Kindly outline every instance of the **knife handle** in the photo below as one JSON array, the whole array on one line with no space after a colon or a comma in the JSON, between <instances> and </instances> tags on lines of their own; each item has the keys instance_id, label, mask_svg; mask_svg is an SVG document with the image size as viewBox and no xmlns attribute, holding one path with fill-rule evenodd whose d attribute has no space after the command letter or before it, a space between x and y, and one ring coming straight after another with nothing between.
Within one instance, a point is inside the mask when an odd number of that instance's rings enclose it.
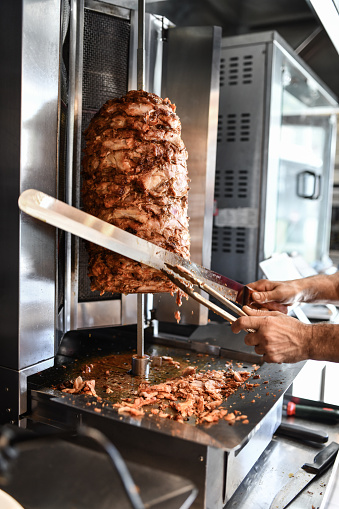
<instances>
[{"instance_id":1,"label":"knife handle","mask_svg":"<svg viewBox=\"0 0 339 509\"><path fill-rule=\"evenodd\" d=\"M235 301L242 305L240 306L249 305L253 302L252 298L252 294L254 291L249 287L245 285L244 285L243 289L239 292L237 297Z\"/></svg>"},{"instance_id":2,"label":"knife handle","mask_svg":"<svg viewBox=\"0 0 339 509\"><path fill-rule=\"evenodd\" d=\"M284 407L285 412L289 416L294 416L302 418L320 420L337 422L339 419L339 411L331 408L323 407L319 407L308 405L299 404L292 401L289 401Z\"/></svg>"},{"instance_id":3,"label":"knife handle","mask_svg":"<svg viewBox=\"0 0 339 509\"><path fill-rule=\"evenodd\" d=\"M302 468L308 473L319 474L323 472L327 467L333 463L339 448L339 445L335 442L333 442L327 446L314 457L314 463L305 463Z\"/></svg>"},{"instance_id":4,"label":"knife handle","mask_svg":"<svg viewBox=\"0 0 339 509\"><path fill-rule=\"evenodd\" d=\"M280 424L280 425L275 432L276 435L281 435L290 437L299 440L316 442L317 443L323 443L327 442L329 437L327 432L315 430L306 427L294 424L284 422Z\"/></svg>"}]
</instances>

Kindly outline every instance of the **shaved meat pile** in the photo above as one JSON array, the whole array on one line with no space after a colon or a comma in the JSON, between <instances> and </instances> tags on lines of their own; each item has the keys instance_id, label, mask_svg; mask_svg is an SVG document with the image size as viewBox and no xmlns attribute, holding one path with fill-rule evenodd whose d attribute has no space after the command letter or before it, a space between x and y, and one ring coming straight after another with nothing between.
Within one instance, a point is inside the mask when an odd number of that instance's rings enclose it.
<instances>
[{"instance_id":1,"label":"shaved meat pile","mask_svg":"<svg viewBox=\"0 0 339 509\"><path fill-rule=\"evenodd\" d=\"M101 219L188 259L190 244L187 211L188 180L187 169L187 152L181 137L181 123L175 112L175 105L168 99L162 99L156 95L139 90L128 92L126 96L107 101L93 118L85 133L86 145L83 163L83 206L87 212ZM92 290L98 290L102 294L106 292L133 293L173 292L176 288L161 272L131 260L93 244L88 244L89 272Z\"/></svg>"},{"instance_id":2,"label":"shaved meat pile","mask_svg":"<svg viewBox=\"0 0 339 509\"><path fill-rule=\"evenodd\" d=\"M95 403L89 401L86 405L101 403L104 407L113 405L119 413L137 417L148 416L155 416L183 423L187 421L191 424L214 423L224 419L231 426L238 421L245 424L249 422L246 415L234 408L235 400L226 408L227 399L238 391L238 395L242 401L248 391L254 404L253 390L261 385L255 382L260 379L260 375L255 373L259 369L259 365L253 364L251 372L243 367L243 363L236 363L236 369L231 361L227 361L222 368L214 369L201 369L191 364L185 367L177 360L170 356L164 355L152 357L157 361L151 368L154 382L144 379L138 383L137 388L132 382L128 366L130 362L130 354L113 356L113 365L112 358L106 359L103 365L100 360L93 364L86 365L81 368L85 378L90 372L93 379L85 380L80 376L64 381L52 388L76 395L82 394L95 397ZM164 381L163 376L171 373L170 377ZM113 369L107 369L107 362ZM99 412L100 408L95 407L95 411ZM202 353L196 357L205 357ZM192 360L193 364L200 361ZM251 376L254 381L248 381ZM262 397L256 394L255 398Z\"/></svg>"},{"instance_id":3,"label":"shaved meat pile","mask_svg":"<svg viewBox=\"0 0 339 509\"><path fill-rule=\"evenodd\" d=\"M67 385L63 387L59 386L59 389L63 392L74 394L84 394L91 395L95 397L97 397L97 395L95 389L95 380L88 380L84 381L81 376L78 376L74 381L72 385L70 381Z\"/></svg>"},{"instance_id":4,"label":"shaved meat pile","mask_svg":"<svg viewBox=\"0 0 339 509\"><path fill-rule=\"evenodd\" d=\"M136 399L126 398L120 403L114 405L120 413L128 413L134 416L141 416L145 414L143 407L151 405L150 413L161 417L183 422L191 417L195 418L196 424L218 422L221 418L232 424L239 419L248 424L247 416L241 415L239 411L230 412L221 406L226 399L245 383L252 373L247 371L219 370L212 370L205 372L197 372L195 367L189 366L184 371L182 376L156 385L151 385L145 382L140 384Z\"/></svg>"}]
</instances>

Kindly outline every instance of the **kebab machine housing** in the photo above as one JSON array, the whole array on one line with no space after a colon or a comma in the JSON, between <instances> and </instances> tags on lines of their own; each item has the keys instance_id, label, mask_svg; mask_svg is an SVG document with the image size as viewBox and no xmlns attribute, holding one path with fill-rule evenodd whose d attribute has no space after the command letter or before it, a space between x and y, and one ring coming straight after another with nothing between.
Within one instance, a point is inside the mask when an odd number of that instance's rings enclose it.
<instances>
[{"instance_id":1,"label":"kebab machine housing","mask_svg":"<svg viewBox=\"0 0 339 509\"><path fill-rule=\"evenodd\" d=\"M2 173L3 205L8 214L1 225L7 241L8 254L2 270L2 282L9 292L3 300L2 314L4 321L1 344L1 366L18 376L17 385L20 395L25 379L32 371L38 371L51 364L64 334L76 329L136 323L136 295L103 295L91 291L87 270L87 257L84 243L19 213L14 204L23 189L36 188L77 207L81 206L81 165L84 130L94 114L107 99L123 95L137 86L137 12L108 2L85 1L37 3L29 0L23 2L21 10L8 9L16 31L8 26L8 40L15 39L7 50L7 80L3 81L8 102L4 111L4 125L8 125L8 137L5 141L4 165L10 170L6 176ZM146 14L146 90L169 97L176 103L186 135L185 143L191 154L191 215L192 257L206 267L210 264L211 242L202 240L211 238L217 122L221 31L218 27L172 28L166 19ZM194 323L206 323L208 311L204 308L194 308ZM25 410L25 401L19 396L21 408L12 406L8 416L12 421ZM157 308L167 307L160 302Z\"/></svg>"},{"instance_id":2,"label":"kebab machine housing","mask_svg":"<svg viewBox=\"0 0 339 509\"><path fill-rule=\"evenodd\" d=\"M1 233L6 242L1 252L1 273L0 408L1 422L17 423L23 427L48 426L71 429L82 423L102 429L127 459L190 478L200 491L193 507L223 508L266 447L281 420L282 396L302 368L303 363L288 366L262 365L257 373L270 385L262 385L244 399L234 395L227 401L248 416L249 423L230 427L226 420L210 426L196 426L153 417L134 418L120 415L110 405L97 408L98 400L87 406L88 396L62 395L51 387L66 374L69 363L91 352L116 352L136 344L136 297L132 295L100 296L90 290L85 246L82 241L19 212L16 199L24 189L35 188L77 207L81 207L81 162L84 130L94 114L107 99L124 95L130 89L135 89L137 80L137 12L120 3L91 0L47 0L43 2L24 0L20 6L8 1L2 6L8 21L4 26L5 50L1 53L3 77L1 81L3 141L1 180L2 197ZM182 136L188 151L190 183L189 207L192 260L209 268L211 260L214 186L218 124L219 92L224 84L225 63L221 56L221 31L219 27L175 27L165 18L148 14L145 18L146 48L145 89L175 102L182 124ZM184 302L179 326L174 322L175 298L165 294L147 296L148 349L159 356L165 350L208 356L207 365L223 366L230 359L248 367L262 359L243 343L243 335L233 336L228 324L209 323L206 309L191 301ZM288 62L292 55L275 35L254 46L264 71L258 71L257 84L263 74L272 86L260 92L260 100L252 93L246 94L256 112L255 128L250 138L268 154L273 134L278 137L280 130L262 120L272 98L279 102L282 96L282 80L275 80L270 55L282 55ZM221 169L218 147L217 179L224 178L227 185L229 167L240 180L245 169L253 192L245 208L252 211L250 228L243 228L236 209L234 229L240 227L254 238L261 238L258 225L263 215L264 191L270 172L258 152L248 149L238 151L237 156L247 160L238 165L236 154L225 149L224 159L229 161L226 170ZM247 62L247 53L239 43L232 45L231 63L236 57ZM233 266L246 267L241 256L235 262L226 260L220 271L229 276ZM249 105L239 117L243 138L247 138ZM253 172L249 161L254 153L257 174ZM261 163L265 168L265 178L257 173ZM249 248L246 255L256 263L257 259ZM293 114L290 118L293 125L301 121ZM298 62L298 77L304 72Z\"/></svg>"}]
</instances>

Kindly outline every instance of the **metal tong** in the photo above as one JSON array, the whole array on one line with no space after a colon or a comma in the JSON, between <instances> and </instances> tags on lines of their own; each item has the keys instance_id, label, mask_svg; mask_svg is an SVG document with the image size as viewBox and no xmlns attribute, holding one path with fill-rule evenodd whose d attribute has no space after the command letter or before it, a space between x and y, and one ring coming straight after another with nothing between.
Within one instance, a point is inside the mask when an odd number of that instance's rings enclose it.
<instances>
[{"instance_id":1,"label":"metal tong","mask_svg":"<svg viewBox=\"0 0 339 509\"><path fill-rule=\"evenodd\" d=\"M200 279L189 270L178 265L174 266L166 263L166 268L162 270L166 275L175 285L192 298L232 324L237 318L223 309L202 296L201 294L194 290L194 286L198 286L202 290L209 294L235 313L240 316L247 316L243 309L238 306L222 295L211 286ZM253 330L248 328L248 332L256 332Z\"/></svg>"}]
</instances>

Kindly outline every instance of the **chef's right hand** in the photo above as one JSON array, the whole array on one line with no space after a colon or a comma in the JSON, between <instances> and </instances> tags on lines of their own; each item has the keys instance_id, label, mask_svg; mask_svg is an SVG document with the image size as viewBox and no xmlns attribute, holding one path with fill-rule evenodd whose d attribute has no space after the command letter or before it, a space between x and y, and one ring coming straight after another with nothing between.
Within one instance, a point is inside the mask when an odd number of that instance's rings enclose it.
<instances>
[{"instance_id":1,"label":"chef's right hand","mask_svg":"<svg viewBox=\"0 0 339 509\"><path fill-rule=\"evenodd\" d=\"M284 282L278 281L273 281L262 279L247 285L254 291L251 295L252 302L251 307L258 308L262 307L274 311L279 311L286 314L287 312L287 306L292 304L297 301L298 291L296 287L296 281L288 281Z\"/></svg>"},{"instance_id":2,"label":"chef's right hand","mask_svg":"<svg viewBox=\"0 0 339 509\"><path fill-rule=\"evenodd\" d=\"M252 309L246 306L242 309L247 313L247 316L242 316L232 323L231 327L232 331L236 334L243 330L251 330L244 338L245 344L254 347L256 353L263 356L263 361L270 363L293 363L310 358L313 353L314 347L314 343L312 331L314 326L302 323L297 319L275 311ZM319 329L320 333L323 329Z\"/></svg>"}]
</instances>

